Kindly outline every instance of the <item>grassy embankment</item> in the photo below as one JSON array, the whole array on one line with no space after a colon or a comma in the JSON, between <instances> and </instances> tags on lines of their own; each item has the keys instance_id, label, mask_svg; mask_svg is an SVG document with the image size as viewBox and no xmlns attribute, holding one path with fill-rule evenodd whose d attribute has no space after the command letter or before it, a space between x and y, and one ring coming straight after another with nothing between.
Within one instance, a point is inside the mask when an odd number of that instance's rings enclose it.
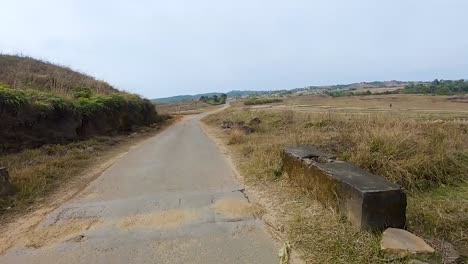
<instances>
[{"instance_id":1,"label":"grassy embankment","mask_svg":"<svg viewBox=\"0 0 468 264\"><path fill-rule=\"evenodd\" d=\"M64 67L26 57L0 55L0 81L7 84L0 84L0 167L7 167L10 173L11 182L17 187L18 191L14 197L0 198L0 213L21 211L26 207L45 197L60 186L81 173L119 142L125 142L126 134L136 131L150 131L155 129L145 127L163 122L164 118L157 114L151 102L138 96L117 90L107 83Z\"/></svg>"},{"instance_id":2,"label":"grassy embankment","mask_svg":"<svg viewBox=\"0 0 468 264\"><path fill-rule=\"evenodd\" d=\"M361 114L344 112L306 113L288 110L259 110L236 107L208 117L204 120L209 124L218 127L223 120L242 121L247 122L256 116L262 120L253 134L243 135L241 131L232 131L224 136L234 153L238 166L248 185L260 187L280 202L274 205L282 212L280 223L285 227L287 237L308 263L387 263L387 259L379 253L379 234L357 231L345 220L328 208L321 207L306 194L293 187L284 177L281 168L280 151L284 146L301 144L318 146L324 150L336 154L340 159L349 161L372 172L404 186L408 194L408 229L426 239L437 248L441 239L449 241L463 254L468 254L468 239L466 231L468 227L468 125L464 122L433 122L429 115L409 116L402 112ZM436 256L432 256L432 261L438 262L441 252ZM406 258L395 262L406 262Z\"/></svg>"}]
</instances>

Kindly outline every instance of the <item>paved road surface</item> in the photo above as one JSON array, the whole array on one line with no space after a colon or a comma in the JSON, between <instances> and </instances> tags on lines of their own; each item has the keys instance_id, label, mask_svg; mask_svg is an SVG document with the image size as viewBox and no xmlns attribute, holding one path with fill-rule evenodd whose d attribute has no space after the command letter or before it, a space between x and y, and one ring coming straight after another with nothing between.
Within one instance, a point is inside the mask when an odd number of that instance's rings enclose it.
<instances>
[{"instance_id":1,"label":"paved road surface","mask_svg":"<svg viewBox=\"0 0 468 264\"><path fill-rule=\"evenodd\" d=\"M0 263L113 263L277 263L276 250L273 243L263 229L260 221L253 216L255 211L242 191L229 164L224 158L217 147L202 131L198 115L186 118L135 148L108 169L79 195L56 210L21 242L0 258Z\"/></svg>"}]
</instances>

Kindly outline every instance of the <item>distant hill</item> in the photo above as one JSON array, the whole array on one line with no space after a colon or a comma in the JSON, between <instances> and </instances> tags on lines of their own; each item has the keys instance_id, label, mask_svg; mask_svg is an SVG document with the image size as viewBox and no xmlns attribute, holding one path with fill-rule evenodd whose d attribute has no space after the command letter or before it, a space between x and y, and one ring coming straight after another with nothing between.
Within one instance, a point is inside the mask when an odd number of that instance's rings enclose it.
<instances>
[{"instance_id":1,"label":"distant hill","mask_svg":"<svg viewBox=\"0 0 468 264\"><path fill-rule=\"evenodd\" d=\"M233 98L239 97L256 96L283 96L291 94L315 92L319 90L359 90L369 88L381 88L398 87L402 87L410 83L409 82L393 81L375 81L373 82L366 82L347 84L342 85L320 86L309 86L301 88L288 89L278 90L234 90L226 93L228 97ZM197 100L203 96L207 97L214 95L219 95L222 93L211 93L192 95L183 95L163 98L153 99L152 101L156 103L169 103L186 101Z\"/></svg>"},{"instance_id":2,"label":"distant hill","mask_svg":"<svg viewBox=\"0 0 468 264\"><path fill-rule=\"evenodd\" d=\"M60 94L69 94L78 87L82 86L91 88L93 92L100 94L107 94L114 93L119 91L109 84L103 81L98 80L88 75L74 71L69 68L36 59L29 57L10 55L0 55L0 83L3 83L14 89L28 88Z\"/></svg>"},{"instance_id":3,"label":"distant hill","mask_svg":"<svg viewBox=\"0 0 468 264\"><path fill-rule=\"evenodd\" d=\"M170 97L153 99L151 101L155 103L173 103L177 102L190 101L194 100L197 101L203 96L207 97L211 97L214 95L220 95L223 93L219 93L213 92L212 93L208 93L192 95L182 95Z\"/></svg>"}]
</instances>

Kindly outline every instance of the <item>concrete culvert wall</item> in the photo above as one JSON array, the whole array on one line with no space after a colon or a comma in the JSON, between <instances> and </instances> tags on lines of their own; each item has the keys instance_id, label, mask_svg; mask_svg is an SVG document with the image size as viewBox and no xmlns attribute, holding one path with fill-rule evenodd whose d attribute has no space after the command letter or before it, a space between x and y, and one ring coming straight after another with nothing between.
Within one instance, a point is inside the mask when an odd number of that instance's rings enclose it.
<instances>
[{"instance_id":1,"label":"concrete culvert wall","mask_svg":"<svg viewBox=\"0 0 468 264\"><path fill-rule=\"evenodd\" d=\"M406 195L400 186L389 182L385 178L370 173L344 161L338 161L331 155L324 153L313 147L300 146L285 148L282 153L283 168L292 182L308 192L325 206L334 208L348 218L350 222L361 229L382 230L388 227L404 228L406 223Z\"/></svg>"}]
</instances>

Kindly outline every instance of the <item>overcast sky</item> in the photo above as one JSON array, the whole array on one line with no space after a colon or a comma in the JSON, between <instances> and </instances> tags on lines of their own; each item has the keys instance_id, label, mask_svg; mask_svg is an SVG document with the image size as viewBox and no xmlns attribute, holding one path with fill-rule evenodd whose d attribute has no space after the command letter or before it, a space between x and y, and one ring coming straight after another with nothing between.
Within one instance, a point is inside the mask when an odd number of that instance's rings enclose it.
<instances>
[{"instance_id":1,"label":"overcast sky","mask_svg":"<svg viewBox=\"0 0 468 264\"><path fill-rule=\"evenodd\" d=\"M228 91L234 89L283 89L319 85L381 80L431 80L435 78L450 79L468 78L468 0L283 0L142 0L138 1L102 0L0 0L0 51L4 53L20 53L68 66L107 81L116 87L151 98L216 91Z\"/></svg>"}]
</instances>

